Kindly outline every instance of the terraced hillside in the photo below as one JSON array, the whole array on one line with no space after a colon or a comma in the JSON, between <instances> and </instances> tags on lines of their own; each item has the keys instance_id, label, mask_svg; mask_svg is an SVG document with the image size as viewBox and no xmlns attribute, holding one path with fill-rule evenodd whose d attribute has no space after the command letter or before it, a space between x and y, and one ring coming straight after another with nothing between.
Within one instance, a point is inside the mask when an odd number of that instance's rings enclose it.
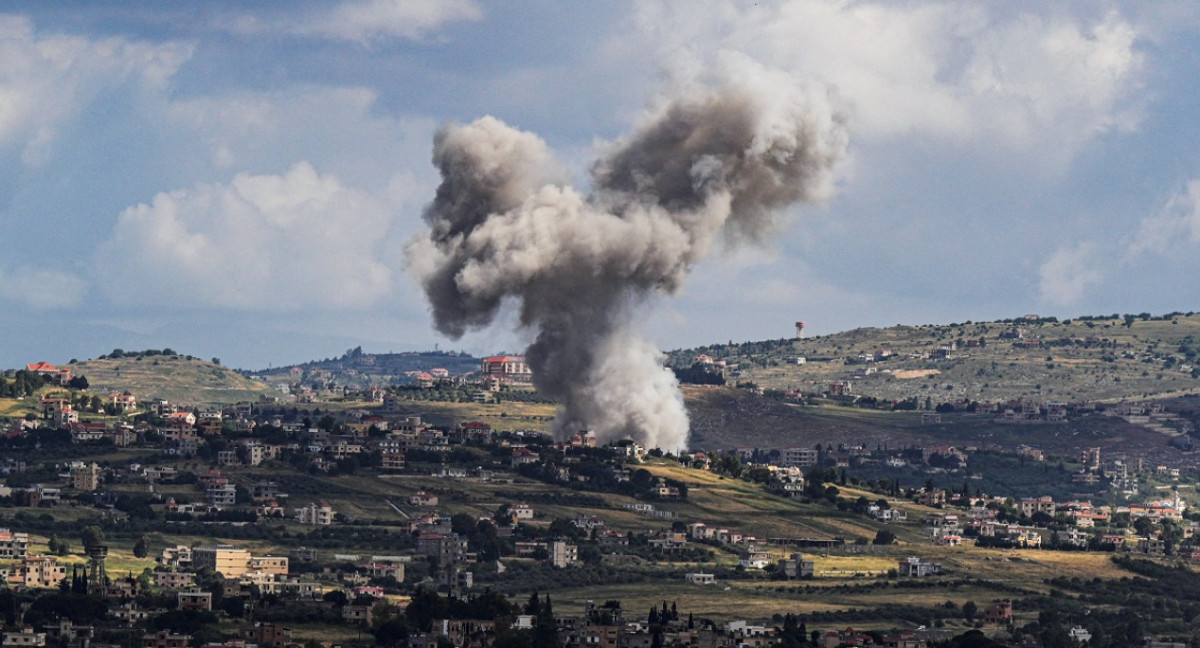
<instances>
[{"instance_id":1,"label":"terraced hillside","mask_svg":"<svg viewBox=\"0 0 1200 648\"><path fill-rule=\"evenodd\" d=\"M230 369L211 362L179 355L138 355L88 360L71 365L73 374L87 377L90 391L99 394L128 391L140 399L163 398L182 404L229 403L257 400L261 394L276 394L265 383L245 377Z\"/></svg>"},{"instance_id":2,"label":"terraced hillside","mask_svg":"<svg viewBox=\"0 0 1200 648\"><path fill-rule=\"evenodd\" d=\"M935 404L974 401L1004 401L1019 398L1047 401L1077 402L1170 397L1200 393L1200 370L1196 361L1200 348L1200 314L1149 315L1145 314L1056 320L1024 318L1008 321L859 329L820 337L715 345L670 353L672 366L688 366L701 353L726 362L729 381L752 382L766 389L822 392L833 381L851 382L851 394L890 400L917 399Z\"/></svg>"}]
</instances>

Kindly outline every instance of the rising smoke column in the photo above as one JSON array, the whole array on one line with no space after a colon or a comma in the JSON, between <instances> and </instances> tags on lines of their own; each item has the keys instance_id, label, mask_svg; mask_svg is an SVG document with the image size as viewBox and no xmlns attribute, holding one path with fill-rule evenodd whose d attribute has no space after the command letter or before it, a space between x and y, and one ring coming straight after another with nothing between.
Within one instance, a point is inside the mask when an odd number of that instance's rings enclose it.
<instances>
[{"instance_id":1,"label":"rising smoke column","mask_svg":"<svg viewBox=\"0 0 1200 648\"><path fill-rule=\"evenodd\" d=\"M824 90L814 91L738 55L725 55L704 82L681 84L665 98L630 137L612 144L592 168L593 194L585 197L572 188L542 140L491 117L442 129L435 138L433 160L444 178L424 216L430 231L408 245L408 261L430 300L436 329L453 338L490 323L505 302L516 304L521 326L536 336L525 354L540 392L562 403L555 425L560 435L590 428L601 442L626 438L669 450L685 450L689 423L676 379L662 364L663 355L631 325L636 306L651 296L678 292L696 262L706 256L719 238L732 244L760 240L776 229L779 211L796 203L819 202L832 191L831 169L844 154L847 141L843 121Z\"/></svg>"}]
</instances>

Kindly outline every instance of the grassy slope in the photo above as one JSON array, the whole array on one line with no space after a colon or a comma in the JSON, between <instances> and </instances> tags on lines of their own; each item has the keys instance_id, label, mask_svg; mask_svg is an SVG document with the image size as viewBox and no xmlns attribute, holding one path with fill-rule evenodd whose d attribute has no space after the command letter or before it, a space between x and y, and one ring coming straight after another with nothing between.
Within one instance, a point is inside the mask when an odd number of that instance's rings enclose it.
<instances>
[{"instance_id":1,"label":"grassy slope","mask_svg":"<svg viewBox=\"0 0 1200 648\"><path fill-rule=\"evenodd\" d=\"M4 398L0 398L0 417L20 417L25 415L29 410L28 403L21 399Z\"/></svg>"},{"instance_id":2,"label":"grassy slope","mask_svg":"<svg viewBox=\"0 0 1200 648\"><path fill-rule=\"evenodd\" d=\"M931 443L966 445L1013 447L1021 443L1031 443L1052 453L1061 452L1073 457L1082 446L1101 446L1111 451L1137 453L1157 448L1167 451L1169 436L1127 423L1118 418L1100 415L1078 416L1065 423L1042 426L1018 426L995 423L990 416L978 416L961 413L944 415L941 425L921 425L918 412L895 412L830 405L812 407L770 400L733 387L684 386L684 391L692 423L692 447L698 449L723 449L742 445L771 448L794 446L812 447L816 443L835 443L862 444L870 448L881 446L893 448Z\"/></svg>"},{"instance_id":3,"label":"grassy slope","mask_svg":"<svg viewBox=\"0 0 1200 648\"><path fill-rule=\"evenodd\" d=\"M1091 336L1113 343L1102 347L1051 346L1024 350L997 338L1010 325L995 322L937 326L900 326L883 329L861 329L814 338L785 341L769 353L734 353L727 357L745 372L745 378L770 388L806 388L826 381L849 379L853 370L866 365L847 365L842 361L883 349L892 350L894 359L874 365L879 372L854 381L855 392L885 398L932 397L935 403L961 397L973 400L1004 400L1021 397L1065 401L1108 400L1198 393L1200 382L1179 368L1187 362L1179 346L1200 337L1200 315L1178 316L1170 320L1136 320L1127 328L1122 320L1074 321L1069 324L1044 322L1024 326L1027 339L1039 338L1045 343L1066 338L1084 339ZM908 353L930 353L956 340L958 344L957 358L949 360L906 360ZM930 376L907 379L896 378L896 371L938 371ZM787 355L832 360L798 365L785 363ZM968 348L965 341L983 338L987 346ZM1174 365L1166 368L1167 358L1174 358Z\"/></svg>"},{"instance_id":4,"label":"grassy slope","mask_svg":"<svg viewBox=\"0 0 1200 648\"><path fill-rule=\"evenodd\" d=\"M555 413L555 406L548 404L515 402L489 403L461 403L426 401L402 401L397 414L421 416L423 420L436 425L452 425L456 423L475 420L487 423L497 431L534 430L546 430Z\"/></svg>"},{"instance_id":5,"label":"grassy slope","mask_svg":"<svg viewBox=\"0 0 1200 648\"><path fill-rule=\"evenodd\" d=\"M112 391L122 392L128 390L140 399L165 398L174 402L189 404L218 403L230 403L247 400L256 400L261 394L274 393L263 383L248 379L227 368L206 361L178 356L147 356L141 357L83 361L72 365L73 373L87 377L90 386L89 391L103 396Z\"/></svg>"}]
</instances>

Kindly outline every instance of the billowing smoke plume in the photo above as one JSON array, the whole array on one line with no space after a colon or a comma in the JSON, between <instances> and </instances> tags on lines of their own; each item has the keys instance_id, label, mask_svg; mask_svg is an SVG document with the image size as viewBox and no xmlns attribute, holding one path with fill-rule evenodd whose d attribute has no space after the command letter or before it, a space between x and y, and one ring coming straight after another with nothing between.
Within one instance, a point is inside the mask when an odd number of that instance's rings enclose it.
<instances>
[{"instance_id":1,"label":"billowing smoke plume","mask_svg":"<svg viewBox=\"0 0 1200 648\"><path fill-rule=\"evenodd\" d=\"M444 178L425 216L431 230L409 245L408 257L431 302L436 329L454 338L491 322L504 302L516 304L521 324L536 336L526 353L538 390L562 403L556 425L559 434L591 429L601 442L628 437L669 451L687 448L688 418L675 378L662 364L663 355L632 328L634 308L650 295L676 292L719 237L731 242L759 240L775 228L778 211L795 203L823 200L831 190L831 168L847 147L843 123L824 92L810 92L781 73L770 72L741 57L725 57L711 80L682 88L669 95L633 135L616 143L592 166L593 194L585 197L566 184L561 171L541 139L487 116L468 125L446 127L436 136L433 159Z\"/></svg>"}]
</instances>

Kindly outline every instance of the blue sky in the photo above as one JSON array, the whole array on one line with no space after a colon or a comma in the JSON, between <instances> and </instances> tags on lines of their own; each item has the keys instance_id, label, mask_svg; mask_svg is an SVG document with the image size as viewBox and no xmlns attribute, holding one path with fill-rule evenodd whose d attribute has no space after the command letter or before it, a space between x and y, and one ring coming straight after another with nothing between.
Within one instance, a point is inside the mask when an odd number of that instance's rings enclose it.
<instances>
[{"instance_id":1,"label":"blue sky","mask_svg":"<svg viewBox=\"0 0 1200 648\"><path fill-rule=\"evenodd\" d=\"M1200 310L1200 42L1200 10L1190 2L856 2L823 0L568 3L455 0L361 0L344 2L7 2L0 27L0 368L97 356L114 348L171 348L238 367L257 368L337 355L354 346L377 352L440 348L484 353L522 348L523 338L502 323L451 341L434 333L422 294L405 270L404 247L424 227L420 214L439 182L430 160L432 136L441 125L491 115L544 138L584 191L596 149L632 130L658 95L686 70L704 69L724 52L735 51L831 93L849 118L850 152L837 170L837 192L825 205L796 208L786 228L762 247L721 249L697 266L680 294L653 300L638 311L639 326L662 348L788 336L798 318L816 335L857 327L995 319L1033 313L1056 315Z\"/></svg>"}]
</instances>

